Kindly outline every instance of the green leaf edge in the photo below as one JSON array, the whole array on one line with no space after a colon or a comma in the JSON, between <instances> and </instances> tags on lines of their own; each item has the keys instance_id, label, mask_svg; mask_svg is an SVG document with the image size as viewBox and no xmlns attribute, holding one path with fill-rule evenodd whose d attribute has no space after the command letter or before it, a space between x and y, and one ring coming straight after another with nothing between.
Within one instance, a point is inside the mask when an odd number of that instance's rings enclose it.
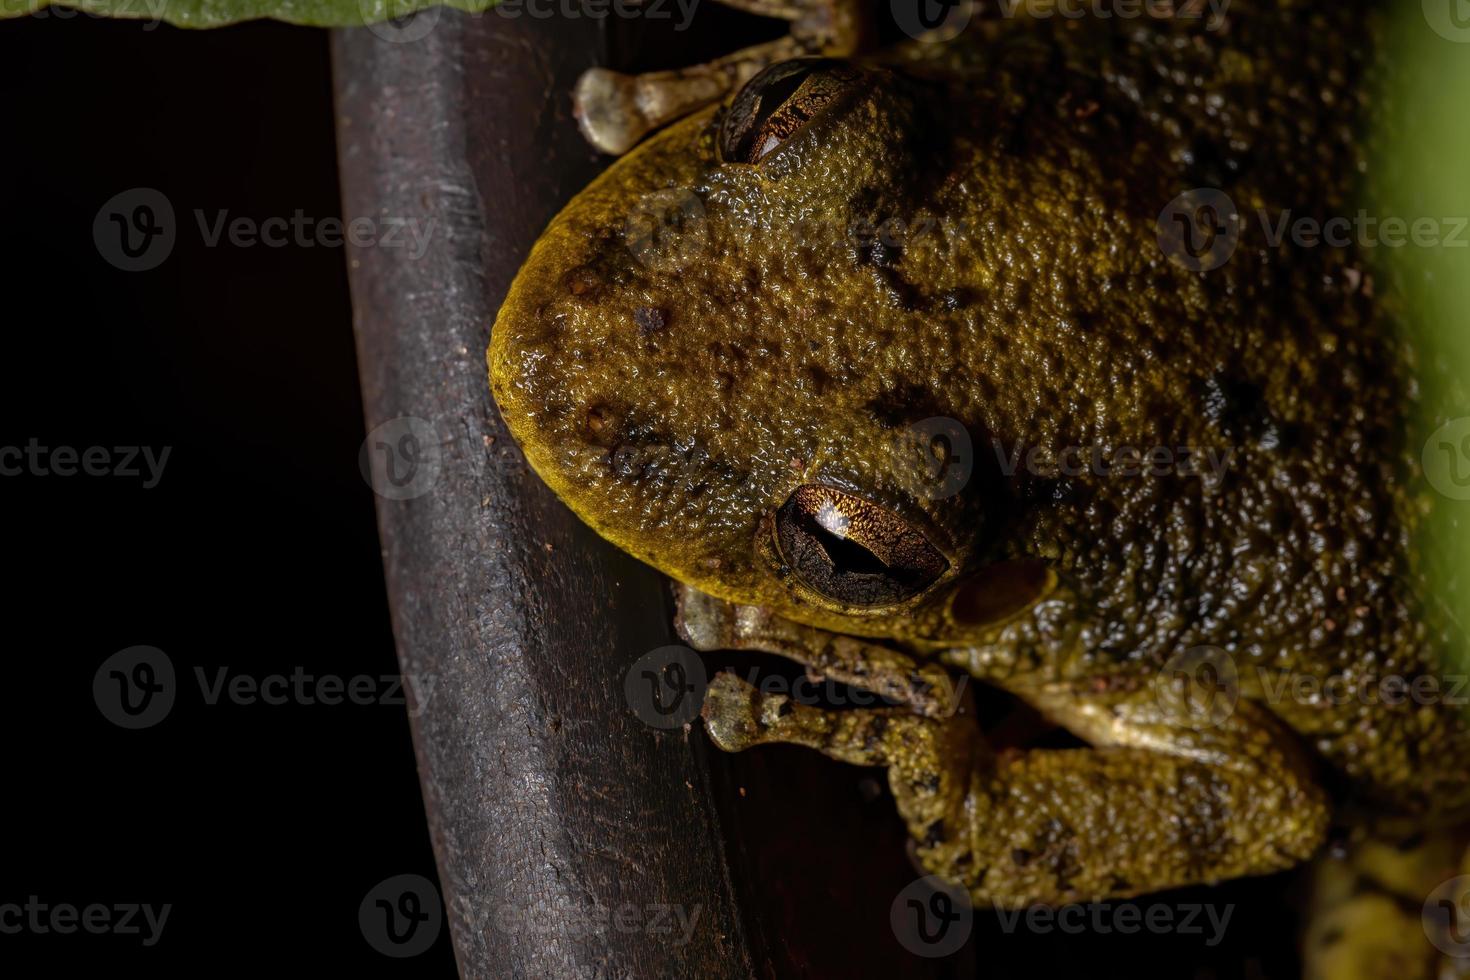
<instances>
[{"instance_id":1,"label":"green leaf edge","mask_svg":"<svg viewBox=\"0 0 1470 980\"><path fill-rule=\"evenodd\" d=\"M49 8L76 11L76 15L165 22L178 27L196 29L220 27L254 19L269 18L303 26L324 27L360 26L380 22L438 5L473 13L483 12L496 4L498 0L381 0L74 0L53 4L48 0L0 0L0 19L28 16L45 16Z\"/></svg>"}]
</instances>

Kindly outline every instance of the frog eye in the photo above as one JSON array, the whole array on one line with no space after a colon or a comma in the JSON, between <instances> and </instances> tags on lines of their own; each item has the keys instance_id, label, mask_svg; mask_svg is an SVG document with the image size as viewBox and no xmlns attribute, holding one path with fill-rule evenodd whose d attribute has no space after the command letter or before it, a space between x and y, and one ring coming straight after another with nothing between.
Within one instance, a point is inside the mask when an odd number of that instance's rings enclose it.
<instances>
[{"instance_id":1,"label":"frog eye","mask_svg":"<svg viewBox=\"0 0 1470 980\"><path fill-rule=\"evenodd\" d=\"M804 58L778 63L768 67L751 78L736 96L721 126L719 141L721 157L725 162L756 164L804 127L821 112L859 88L865 73L841 61L821 58Z\"/></svg>"},{"instance_id":2,"label":"frog eye","mask_svg":"<svg viewBox=\"0 0 1470 980\"><path fill-rule=\"evenodd\" d=\"M796 489L775 514L775 531L780 555L807 587L828 598L852 606L879 606L893 604L916 595L938 580L948 568L948 561L917 528L893 512L855 496L826 486L804 485Z\"/></svg>"}]
</instances>

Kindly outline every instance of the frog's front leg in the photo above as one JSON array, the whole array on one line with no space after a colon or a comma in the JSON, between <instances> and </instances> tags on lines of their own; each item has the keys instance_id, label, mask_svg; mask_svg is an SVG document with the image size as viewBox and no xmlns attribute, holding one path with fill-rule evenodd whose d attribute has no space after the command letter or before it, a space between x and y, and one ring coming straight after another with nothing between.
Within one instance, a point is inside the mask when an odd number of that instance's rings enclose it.
<instances>
[{"instance_id":1,"label":"frog's front leg","mask_svg":"<svg viewBox=\"0 0 1470 980\"><path fill-rule=\"evenodd\" d=\"M761 607L732 605L686 585L675 584L677 611L675 625L682 638L698 651L746 650L776 653L803 665L814 682L829 679L873 693L926 717L945 717L959 710L966 678L956 679L939 664L921 664L899 651L857 638L832 633L786 620Z\"/></svg>"},{"instance_id":2,"label":"frog's front leg","mask_svg":"<svg viewBox=\"0 0 1470 980\"><path fill-rule=\"evenodd\" d=\"M710 683L702 712L710 737L725 751L739 751L760 744L783 742L808 746L847 764L885 767L898 809L915 840L918 859L926 867L968 883L973 879L967 802L974 795L974 776L981 769L975 758L989 752L980 737L972 714L960 711L942 719L924 718L902 708L826 710L800 704L783 695L763 693L729 673L720 673Z\"/></svg>"},{"instance_id":3,"label":"frog's front leg","mask_svg":"<svg viewBox=\"0 0 1470 980\"><path fill-rule=\"evenodd\" d=\"M833 712L793 703L784 696L763 694L723 674L709 690L704 711L708 730L717 745L732 751L774 741L805 745L849 764L886 766L897 803L927 869L966 885L977 902L1006 907L1106 899L1284 869L1309 856L1325 838L1329 814L1325 795L1311 775L1306 758L1264 710L1247 701L1215 728L1181 728L1148 692L1123 696L1089 693L1087 684L1035 693L1038 701L1094 743L1095 748L989 753L982 746L972 718L927 719L893 709Z\"/></svg>"},{"instance_id":4,"label":"frog's front leg","mask_svg":"<svg viewBox=\"0 0 1470 980\"><path fill-rule=\"evenodd\" d=\"M646 133L724 98L768 65L803 55L820 54L843 56L853 54L862 46L867 22L862 13L864 0L716 0L727 6L762 16L791 21L791 34L767 43L746 48L709 62L676 70L630 75L598 67L584 71L573 92L574 112L583 135L593 147L607 154L621 154L632 148Z\"/></svg>"}]
</instances>

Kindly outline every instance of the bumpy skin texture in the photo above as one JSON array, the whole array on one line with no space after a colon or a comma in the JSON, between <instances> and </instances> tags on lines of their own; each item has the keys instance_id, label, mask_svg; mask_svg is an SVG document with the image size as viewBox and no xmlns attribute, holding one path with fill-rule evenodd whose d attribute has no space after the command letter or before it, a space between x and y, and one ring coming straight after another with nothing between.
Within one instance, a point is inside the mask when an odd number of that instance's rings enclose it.
<instances>
[{"instance_id":1,"label":"bumpy skin texture","mask_svg":"<svg viewBox=\"0 0 1470 980\"><path fill-rule=\"evenodd\" d=\"M1200 21L1005 19L975 24L951 45L918 44L866 61L867 81L755 165L719 160L720 108L673 125L614 166L553 221L516 281L494 327L489 357L493 393L532 466L586 522L621 547L703 593L835 633L869 637L952 664L1019 694L1100 747L1089 760L965 761L977 783L915 805L970 823L962 868L944 831L928 840L933 865L1009 902L1117 894L1286 866L1310 853L1324 835L1322 789L1290 730L1328 766L1327 784L1367 803L1451 818L1469 802L1466 725L1457 707L1267 696L1282 681L1437 674L1448 631L1410 547L1434 501L1414 461L1412 355L1393 331L1392 297L1373 288L1359 249L1270 244L1261 217L1351 215L1369 156L1362 144L1375 17L1359 5L1233 2L1224 30L1205 31ZM898 514L945 556L945 574L914 597L880 606L845 605L807 587L774 544L773 515L800 486L834 486ZM1145 715L1152 679L1173 654L1205 643L1229 653L1245 707L1202 748ZM1238 249L1224 266L1201 273L1171 262L1158 242L1159 211L1183 190L1222 187L1243 217ZM1212 450L1228 461L1219 477L1007 471L1017 448L1053 460L1074 446L1116 461L1124 447ZM973 473L955 496L915 493L912 458L894 447L908 427L934 416L959 420L974 440ZM818 721L749 727L773 706L722 684L709 717L728 747L788 739L843 757ZM1234 851L1190 858L1190 841L1149 834L1135 854L1110 826L1124 800L1191 818L1223 806L1210 846ZM1016 616L976 614L974 595L1006 586L1015 560L1044 561L1052 572ZM905 231L882 245L863 233L895 218ZM1099 840L1086 874L1066 864ZM943 742L927 719L898 727ZM889 765L872 745L850 759ZM666 225L656 242L645 234L651 215Z\"/></svg>"}]
</instances>

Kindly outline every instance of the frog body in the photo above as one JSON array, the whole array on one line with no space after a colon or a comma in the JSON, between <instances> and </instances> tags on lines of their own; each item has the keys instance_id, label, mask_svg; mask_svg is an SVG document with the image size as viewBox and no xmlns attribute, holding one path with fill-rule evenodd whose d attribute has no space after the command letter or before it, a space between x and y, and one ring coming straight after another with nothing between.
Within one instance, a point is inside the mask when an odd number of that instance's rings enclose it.
<instances>
[{"instance_id":1,"label":"frog body","mask_svg":"<svg viewBox=\"0 0 1470 980\"><path fill-rule=\"evenodd\" d=\"M725 747L793 741L857 763L885 765L926 866L1003 905L1099 899L1289 867L1322 846L1338 798L1433 825L1458 823L1470 802L1465 718L1454 704L1330 696L1333 684L1440 675L1453 627L1435 603L1413 544L1436 500L1416 468L1414 354L1397 330L1393 296L1374 286L1360 249L1271 241L1282 215L1349 215L1372 154L1362 141L1372 109L1361 79L1376 69L1374 13L1358 4L1237 3L1219 30L1198 21L981 17L948 43L921 41L867 57L786 63L750 80L737 96L658 131L587 188L550 225L515 282L492 331L489 376L501 412L535 470L594 530L683 584L682 630L695 646L776 649L824 673L884 691L896 708L833 714L716 680L705 713L712 736ZM974 733L974 719L934 709L944 666L1015 693L1094 748L994 756ZM1182 720L1162 688L1201 659L1229 673L1230 710Z\"/></svg>"}]
</instances>

